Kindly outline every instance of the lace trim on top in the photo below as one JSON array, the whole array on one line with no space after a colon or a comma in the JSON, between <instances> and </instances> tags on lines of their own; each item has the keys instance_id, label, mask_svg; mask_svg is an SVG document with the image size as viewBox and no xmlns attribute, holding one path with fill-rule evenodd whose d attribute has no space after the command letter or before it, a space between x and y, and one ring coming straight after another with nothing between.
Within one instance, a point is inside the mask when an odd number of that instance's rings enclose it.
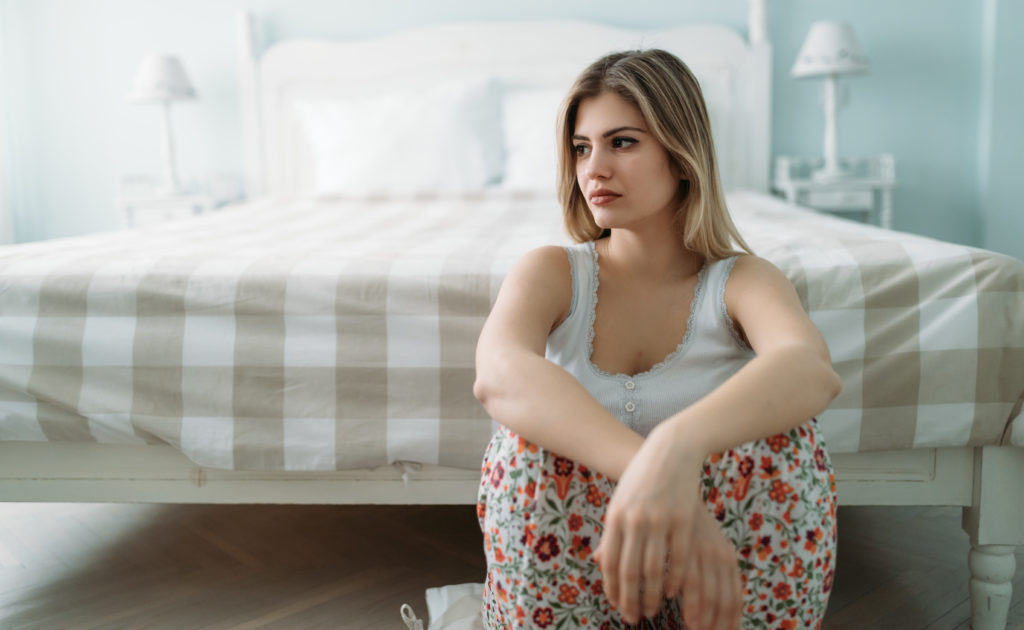
<instances>
[{"instance_id":1,"label":"lace trim on top","mask_svg":"<svg viewBox=\"0 0 1024 630\"><path fill-rule=\"evenodd\" d=\"M623 378L634 379L649 376L659 371L681 354L688 346L694 332L696 320L700 305L703 300L704 290L709 265L706 258L698 274L698 280L690 306L690 310L683 339L672 352L661 361L645 371L632 375L622 373L612 374L602 369L593 362L593 342L595 335L596 308L598 299L599 275L599 262L595 242L589 240L588 244L593 260L590 307L587 325L586 358L588 365L599 375L610 378Z\"/></svg>"},{"instance_id":2,"label":"lace trim on top","mask_svg":"<svg viewBox=\"0 0 1024 630\"><path fill-rule=\"evenodd\" d=\"M577 263L574 255L569 246L563 248L569 258L571 286L572 286L570 307L566 316L559 325L552 330L550 335L563 328L572 318L576 312L580 298L578 295L579 292L575 278L577 277Z\"/></svg>"},{"instance_id":3,"label":"lace trim on top","mask_svg":"<svg viewBox=\"0 0 1024 630\"><path fill-rule=\"evenodd\" d=\"M740 348L747 351L752 351L751 347L742 337L737 331L733 321L728 313L724 297L727 282L733 266L736 261L737 257L732 257L724 262L724 268L722 274L722 280L718 288L717 304L720 316L726 324L729 331L733 339Z\"/></svg>"}]
</instances>

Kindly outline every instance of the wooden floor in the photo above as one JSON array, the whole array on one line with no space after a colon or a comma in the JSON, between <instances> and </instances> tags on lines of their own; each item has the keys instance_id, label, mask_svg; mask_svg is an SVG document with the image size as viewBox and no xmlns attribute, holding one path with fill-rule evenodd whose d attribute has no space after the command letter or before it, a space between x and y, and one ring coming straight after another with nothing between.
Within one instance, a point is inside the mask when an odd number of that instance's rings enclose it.
<instances>
[{"instance_id":1,"label":"wooden floor","mask_svg":"<svg viewBox=\"0 0 1024 630\"><path fill-rule=\"evenodd\" d=\"M95 504L0 504L0 627L4 629L134 629L305 628L406 630L398 615L401 603L409 603L426 622L425 588L481 580L485 566L473 506L179 506ZM839 564L826 629L968 629L967 536L959 527L960 508L882 508L844 507L840 509ZM1009 628L1024 628L1024 550L1017 550L1018 571Z\"/></svg>"}]
</instances>

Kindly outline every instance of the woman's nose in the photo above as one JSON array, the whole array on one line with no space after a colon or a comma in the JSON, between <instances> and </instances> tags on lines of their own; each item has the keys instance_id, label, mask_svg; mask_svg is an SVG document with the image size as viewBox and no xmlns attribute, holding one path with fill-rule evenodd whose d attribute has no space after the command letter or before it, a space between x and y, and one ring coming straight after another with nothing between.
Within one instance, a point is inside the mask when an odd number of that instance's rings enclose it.
<instances>
[{"instance_id":1,"label":"woman's nose","mask_svg":"<svg viewBox=\"0 0 1024 630\"><path fill-rule=\"evenodd\" d=\"M593 148L585 167L585 175L590 179L608 178L611 174L611 164L608 153L600 148Z\"/></svg>"}]
</instances>

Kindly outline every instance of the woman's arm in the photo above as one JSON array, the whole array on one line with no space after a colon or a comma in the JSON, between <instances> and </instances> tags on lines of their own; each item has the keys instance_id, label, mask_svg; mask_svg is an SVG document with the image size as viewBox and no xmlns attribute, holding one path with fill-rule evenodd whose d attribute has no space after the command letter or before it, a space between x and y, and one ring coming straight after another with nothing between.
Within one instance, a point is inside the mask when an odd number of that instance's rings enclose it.
<instances>
[{"instance_id":1,"label":"woman's arm","mask_svg":"<svg viewBox=\"0 0 1024 630\"><path fill-rule=\"evenodd\" d=\"M476 377L474 392L492 418L526 440L591 468L617 481L643 442L643 437L625 426L594 399L572 375L544 357L548 334L568 315L572 292L570 265L564 249L557 247L544 247L532 251L522 258L506 278L479 338L476 354Z\"/></svg>"},{"instance_id":2,"label":"woman's arm","mask_svg":"<svg viewBox=\"0 0 1024 630\"><path fill-rule=\"evenodd\" d=\"M734 322L740 325L757 356L715 390L657 426L622 476L607 510L604 533L597 551L608 597L628 621L656 612L660 596L684 595L684 617L689 627L709 628L713 617L735 619L740 607L738 577L725 569L735 566L735 559L705 551L714 539L694 525L706 516L691 509L698 501L699 468L708 455L796 427L826 408L842 387L831 365L826 343L799 303L795 290L782 273L768 262L748 255L736 261L726 291L726 306ZM642 599L639 589L641 577L647 584ZM669 553L668 572L665 576L665 553Z\"/></svg>"},{"instance_id":3,"label":"woman's arm","mask_svg":"<svg viewBox=\"0 0 1024 630\"><path fill-rule=\"evenodd\" d=\"M841 381L833 369L825 341L804 310L791 283L777 268L768 261L752 256L742 256L735 263L725 294L727 309L734 322L741 328L757 356L719 387L697 402L666 420L665 428L681 448L696 448L700 455L704 456L790 430L823 411L841 390Z\"/></svg>"}]
</instances>

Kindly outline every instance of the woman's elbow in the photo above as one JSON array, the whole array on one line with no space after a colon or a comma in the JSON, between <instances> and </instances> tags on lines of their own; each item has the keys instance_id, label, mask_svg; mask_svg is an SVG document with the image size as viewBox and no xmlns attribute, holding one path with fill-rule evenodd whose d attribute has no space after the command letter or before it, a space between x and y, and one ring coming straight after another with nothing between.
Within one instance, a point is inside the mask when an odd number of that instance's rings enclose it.
<instances>
[{"instance_id":1,"label":"woman's elbow","mask_svg":"<svg viewBox=\"0 0 1024 630\"><path fill-rule=\"evenodd\" d=\"M473 393L477 400L487 409L489 401L492 401L498 392L504 379L502 373L507 360L502 352L498 351L490 353L486 358L478 355L476 363L476 373L473 386Z\"/></svg>"},{"instance_id":2,"label":"woman's elbow","mask_svg":"<svg viewBox=\"0 0 1024 630\"><path fill-rule=\"evenodd\" d=\"M842 380L829 361L825 360L822 372L822 379L824 384L823 388L826 398L825 406L827 407L842 391Z\"/></svg>"},{"instance_id":3,"label":"woman's elbow","mask_svg":"<svg viewBox=\"0 0 1024 630\"><path fill-rule=\"evenodd\" d=\"M478 369L473 386L473 395L486 409L488 400L490 395L491 389L489 382L482 376Z\"/></svg>"}]
</instances>

